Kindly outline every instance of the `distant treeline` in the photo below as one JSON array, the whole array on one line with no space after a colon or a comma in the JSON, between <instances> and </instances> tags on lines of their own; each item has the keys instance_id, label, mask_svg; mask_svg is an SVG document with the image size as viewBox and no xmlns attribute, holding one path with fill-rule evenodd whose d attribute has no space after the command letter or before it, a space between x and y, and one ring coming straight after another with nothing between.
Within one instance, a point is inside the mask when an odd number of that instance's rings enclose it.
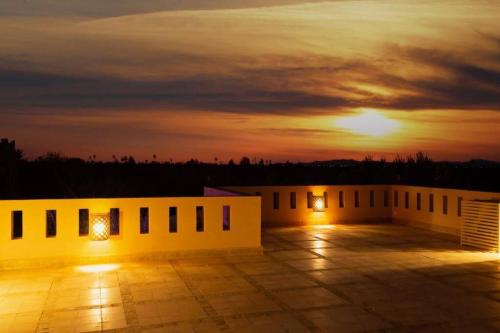
<instances>
[{"instance_id":1,"label":"distant treeline","mask_svg":"<svg viewBox=\"0 0 500 333\"><path fill-rule=\"evenodd\" d=\"M34 160L25 160L19 150L7 152L0 150L0 198L58 198L103 197L179 196L202 195L203 186L246 185L366 184L403 184L500 192L500 163L480 160L474 160L467 162L435 162L422 152L413 156L399 157L393 161L377 160L367 157L363 161L345 160L336 160L306 163L273 163L269 161L255 161L245 157L236 162L222 163L203 163L196 160L181 163L149 161L137 163L132 157L117 158L112 162L101 162L93 159L85 160L74 158L67 158L57 154L48 154Z\"/></svg>"}]
</instances>

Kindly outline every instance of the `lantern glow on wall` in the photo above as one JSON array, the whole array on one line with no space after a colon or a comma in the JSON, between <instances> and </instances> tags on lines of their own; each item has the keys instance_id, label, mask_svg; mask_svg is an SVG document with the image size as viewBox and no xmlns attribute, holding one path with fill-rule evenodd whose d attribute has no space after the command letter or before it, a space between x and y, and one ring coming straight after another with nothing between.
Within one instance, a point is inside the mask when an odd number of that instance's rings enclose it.
<instances>
[{"instance_id":1,"label":"lantern glow on wall","mask_svg":"<svg viewBox=\"0 0 500 333\"><path fill-rule=\"evenodd\" d=\"M91 214L90 219L91 224L90 233L90 239L94 241L101 241L109 239L110 231L110 219L109 214Z\"/></svg>"}]
</instances>

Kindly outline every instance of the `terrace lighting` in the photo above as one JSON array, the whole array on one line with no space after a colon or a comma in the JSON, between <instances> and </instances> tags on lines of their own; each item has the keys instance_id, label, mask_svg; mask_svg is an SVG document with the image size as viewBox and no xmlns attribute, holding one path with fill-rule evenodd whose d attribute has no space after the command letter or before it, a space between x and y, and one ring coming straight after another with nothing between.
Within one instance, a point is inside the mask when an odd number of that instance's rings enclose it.
<instances>
[{"instance_id":1,"label":"terrace lighting","mask_svg":"<svg viewBox=\"0 0 500 333\"><path fill-rule=\"evenodd\" d=\"M325 206L324 197L322 196L314 196L313 199L313 211L316 212L322 212L325 210Z\"/></svg>"},{"instance_id":2,"label":"terrace lighting","mask_svg":"<svg viewBox=\"0 0 500 333\"><path fill-rule=\"evenodd\" d=\"M93 241L101 241L109 239L110 231L110 221L109 214L104 213L102 214L91 214L90 220L91 222L90 239Z\"/></svg>"}]
</instances>

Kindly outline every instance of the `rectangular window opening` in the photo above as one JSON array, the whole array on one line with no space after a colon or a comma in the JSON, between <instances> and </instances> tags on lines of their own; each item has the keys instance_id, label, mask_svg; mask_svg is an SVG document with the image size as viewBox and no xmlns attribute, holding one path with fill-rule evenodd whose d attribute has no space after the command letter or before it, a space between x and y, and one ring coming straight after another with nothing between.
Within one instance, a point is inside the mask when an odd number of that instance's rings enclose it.
<instances>
[{"instance_id":1,"label":"rectangular window opening","mask_svg":"<svg viewBox=\"0 0 500 333\"><path fill-rule=\"evenodd\" d=\"M172 233L176 233L177 231L178 226L177 225L177 207L169 207L169 232Z\"/></svg>"},{"instance_id":2,"label":"rectangular window opening","mask_svg":"<svg viewBox=\"0 0 500 333\"><path fill-rule=\"evenodd\" d=\"M110 211L110 235L119 235L120 233L120 212L119 208L111 208Z\"/></svg>"},{"instance_id":3,"label":"rectangular window opening","mask_svg":"<svg viewBox=\"0 0 500 333\"><path fill-rule=\"evenodd\" d=\"M12 222L12 233L11 238L14 239L21 239L23 236L23 215L22 211L13 211L11 216Z\"/></svg>"},{"instance_id":4,"label":"rectangular window opening","mask_svg":"<svg viewBox=\"0 0 500 333\"><path fill-rule=\"evenodd\" d=\"M443 210L443 214L446 215L448 214L448 195L447 197L446 195L442 197L443 203L443 207L442 205Z\"/></svg>"},{"instance_id":5,"label":"rectangular window opening","mask_svg":"<svg viewBox=\"0 0 500 333\"><path fill-rule=\"evenodd\" d=\"M197 206L196 209L196 231L199 232L203 232L204 230L204 207L202 206Z\"/></svg>"},{"instance_id":6,"label":"rectangular window opening","mask_svg":"<svg viewBox=\"0 0 500 333\"><path fill-rule=\"evenodd\" d=\"M388 190L384 190L384 207L388 207L389 205L389 192Z\"/></svg>"},{"instance_id":7,"label":"rectangular window opening","mask_svg":"<svg viewBox=\"0 0 500 333\"><path fill-rule=\"evenodd\" d=\"M374 207L375 205L375 200L374 191L372 190L370 190L370 207Z\"/></svg>"},{"instance_id":8,"label":"rectangular window opening","mask_svg":"<svg viewBox=\"0 0 500 333\"><path fill-rule=\"evenodd\" d=\"M408 209L409 207L409 192L405 192L405 208Z\"/></svg>"},{"instance_id":9,"label":"rectangular window opening","mask_svg":"<svg viewBox=\"0 0 500 333\"><path fill-rule=\"evenodd\" d=\"M431 194L429 196L429 212L434 212L434 196L435 195Z\"/></svg>"},{"instance_id":10,"label":"rectangular window opening","mask_svg":"<svg viewBox=\"0 0 500 333\"><path fill-rule=\"evenodd\" d=\"M223 226L223 231L229 231L230 229L230 206L226 205L224 206L223 207L223 222L222 220Z\"/></svg>"},{"instance_id":11,"label":"rectangular window opening","mask_svg":"<svg viewBox=\"0 0 500 333\"><path fill-rule=\"evenodd\" d=\"M313 193L311 192L307 192L307 208L312 208L313 204Z\"/></svg>"},{"instance_id":12,"label":"rectangular window opening","mask_svg":"<svg viewBox=\"0 0 500 333\"><path fill-rule=\"evenodd\" d=\"M358 208L359 208L360 204L359 199L359 191L355 191L354 196L355 207Z\"/></svg>"},{"instance_id":13,"label":"rectangular window opening","mask_svg":"<svg viewBox=\"0 0 500 333\"><path fill-rule=\"evenodd\" d=\"M296 192L290 192L290 208L292 209L296 209Z\"/></svg>"},{"instance_id":14,"label":"rectangular window opening","mask_svg":"<svg viewBox=\"0 0 500 333\"><path fill-rule=\"evenodd\" d=\"M417 210L421 210L421 193L417 193Z\"/></svg>"},{"instance_id":15,"label":"rectangular window opening","mask_svg":"<svg viewBox=\"0 0 500 333\"><path fill-rule=\"evenodd\" d=\"M339 208L344 208L344 200L343 191L339 191Z\"/></svg>"},{"instance_id":16,"label":"rectangular window opening","mask_svg":"<svg viewBox=\"0 0 500 333\"><path fill-rule=\"evenodd\" d=\"M399 202L398 202L399 200L398 191L394 191L393 197L393 201L394 207L398 207Z\"/></svg>"},{"instance_id":17,"label":"rectangular window opening","mask_svg":"<svg viewBox=\"0 0 500 333\"><path fill-rule=\"evenodd\" d=\"M148 234L149 232L149 208L145 207L141 207L140 210L140 234Z\"/></svg>"},{"instance_id":18,"label":"rectangular window opening","mask_svg":"<svg viewBox=\"0 0 500 333\"><path fill-rule=\"evenodd\" d=\"M279 210L279 192L273 192L273 209L277 210L278 208Z\"/></svg>"},{"instance_id":19,"label":"rectangular window opening","mask_svg":"<svg viewBox=\"0 0 500 333\"><path fill-rule=\"evenodd\" d=\"M87 209L79 209L79 236L88 236L89 234L89 210Z\"/></svg>"},{"instance_id":20,"label":"rectangular window opening","mask_svg":"<svg viewBox=\"0 0 500 333\"><path fill-rule=\"evenodd\" d=\"M328 208L328 194L329 193L325 192L323 193L324 207L324 208Z\"/></svg>"},{"instance_id":21,"label":"rectangular window opening","mask_svg":"<svg viewBox=\"0 0 500 333\"><path fill-rule=\"evenodd\" d=\"M47 210L46 213L46 236L47 238L54 237L56 236L57 230L57 219L56 210Z\"/></svg>"}]
</instances>

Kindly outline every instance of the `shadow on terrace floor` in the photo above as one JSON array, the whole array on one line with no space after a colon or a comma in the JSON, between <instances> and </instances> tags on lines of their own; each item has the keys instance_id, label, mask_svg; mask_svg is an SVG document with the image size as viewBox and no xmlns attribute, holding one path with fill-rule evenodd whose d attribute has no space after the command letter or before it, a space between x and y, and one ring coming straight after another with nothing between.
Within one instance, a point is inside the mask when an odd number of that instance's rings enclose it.
<instances>
[{"instance_id":1,"label":"shadow on terrace floor","mask_svg":"<svg viewBox=\"0 0 500 333\"><path fill-rule=\"evenodd\" d=\"M321 242L314 241L325 241L325 247L354 252L381 251L458 251L463 250L467 252L477 250L469 248L461 248L458 239L452 236L431 231L403 225L386 223L382 224L347 224L308 226L285 227L269 227L263 229L263 248L271 250L298 248L321 248Z\"/></svg>"}]
</instances>

